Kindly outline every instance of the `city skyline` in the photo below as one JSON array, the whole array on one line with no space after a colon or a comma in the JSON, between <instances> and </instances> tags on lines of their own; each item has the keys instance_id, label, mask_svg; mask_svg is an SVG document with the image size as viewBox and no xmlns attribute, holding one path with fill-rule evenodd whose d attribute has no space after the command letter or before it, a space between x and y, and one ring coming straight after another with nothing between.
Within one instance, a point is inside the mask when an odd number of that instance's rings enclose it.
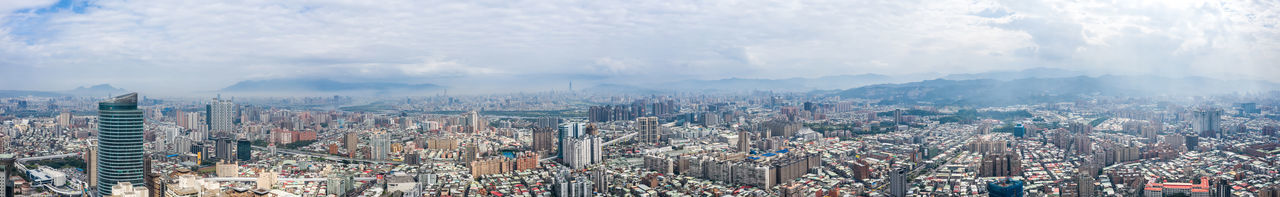
<instances>
[{"instance_id":1,"label":"city skyline","mask_svg":"<svg viewBox=\"0 0 1280 197\"><path fill-rule=\"evenodd\" d=\"M175 95L216 91L243 81L287 79L325 79L352 82L430 83L448 87L455 93L501 93L564 90L571 79L585 89L599 84L658 83L684 80L817 78L824 76L874 74L894 76L959 74L1046 68L1072 70L1091 75L1146 75L1277 81L1273 76L1280 72L1280 40L1274 2L1207 2L1143 1L1118 3L1037 1L839 2L736 2L716 1L693 3L595 2L581 3L515 2L501 3L412 1L372 3L352 2L288 2L188 4L177 2L60 1L20 1L0 6L0 65L4 70L0 90L61 90L104 83L157 95Z\"/></svg>"},{"instance_id":2,"label":"city skyline","mask_svg":"<svg viewBox=\"0 0 1280 197\"><path fill-rule=\"evenodd\" d=\"M255 196L269 197L608 196L865 197L1149 197L1206 196L1280 197L1280 57L1280 1L1186 0L800 0L598 1L298 0L252 1L0 0L0 196L144 197Z\"/></svg>"}]
</instances>

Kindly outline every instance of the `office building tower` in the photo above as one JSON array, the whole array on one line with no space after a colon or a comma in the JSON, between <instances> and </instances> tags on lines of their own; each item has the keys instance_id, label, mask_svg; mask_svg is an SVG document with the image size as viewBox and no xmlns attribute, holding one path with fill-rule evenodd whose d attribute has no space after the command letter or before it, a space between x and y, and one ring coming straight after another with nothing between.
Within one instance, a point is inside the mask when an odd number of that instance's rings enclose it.
<instances>
[{"instance_id":1,"label":"office building tower","mask_svg":"<svg viewBox=\"0 0 1280 197\"><path fill-rule=\"evenodd\" d=\"M143 111L137 108L137 93L130 93L99 102L99 124L98 128L99 134L99 150L97 156L98 164L98 194L104 196L111 195L113 187L120 183L125 182L135 185L143 185L143 130Z\"/></svg>"},{"instance_id":2,"label":"office building tower","mask_svg":"<svg viewBox=\"0 0 1280 197\"><path fill-rule=\"evenodd\" d=\"M1192 135L1185 135L1184 138L1183 142L1186 146L1187 150L1195 150L1198 145L1199 139L1199 137Z\"/></svg>"},{"instance_id":3,"label":"office building tower","mask_svg":"<svg viewBox=\"0 0 1280 197\"><path fill-rule=\"evenodd\" d=\"M1004 179L987 183L987 189L989 197L1023 197L1025 192L1023 190L1024 186L1024 182L1019 180Z\"/></svg>"},{"instance_id":4,"label":"office building tower","mask_svg":"<svg viewBox=\"0 0 1280 197\"><path fill-rule=\"evenodd\" d=\"M658 117L640 117L636 119L635 124L636 127L640 133L638 137L639 141L648 143L652 143L659 142L661 138L660 130L658 124Z\"/></svg>"},{"instance_id":5,"label":"office building tower","mask_svg":"<svg viewBox=\"0 0 1280 197\"><path fill-rule=\"evenodd\" d=\"M751 148L751 139L752 137L750 132L744 131L740 131L738 135L737 144L737 150L740 152L750 152Z\"/></svg>"},{"instance_id":6,"label":"office building tower","mask_svg":"<svg viewBox=\"0 0 1280 197\"><path fill-rule=\"evenodd\" d=\"M210 104L206 105L206 118L208 130L213 134L229 133L234 131L235 127L234 122L234 118L236 118L235 104L230 101L214 98Z\"/></svg>"},{"instance_id":7,"label":"office building tower","mask_svg":"<svg viewBox=\"0 0 1280 197\"><path fill-rule=\"evenodd\" d=\"M897 197L906 197L908 185L905 175L910 171L905 168L897 168L892 171L888 174L889 178L889 188L888 188L890 196Z\"/></svg>"},{"instance_id":8,"label":"office building tower","mask_svg":"<svg viewBox=\"0 0 1280 197\"><path fill-rule=\"evenodd\" d=\"M241 138L237 139L236 146L236 156L239 161L248 161L252 159L251 149L252 151L251 142L246 138Z\"/></svg>"},{"instance_id":9,"label":"office building tower","mask_svg":"<svg viewBox=\"0 0 1280 197\"><path fill-rule=\"evenodd\" d=\"M1020 138L1025 136L1026 134L1026 129L1023 125L1022 123L1017 123L1019 124L1016 124L1013 131L1013 135Z\"/></svg>"},{"instance_id":10,"label":"office building tower","mask_svg":"<svg viewBox=\"0 0 1280 197\"><path fill-rule=\"evenodd\" d=\"M1193 116L1192 125L1195 130L1201 137L1216 138L1221 137L1221 132L1219 126L1221 123L1222 110L1215 108L1202 108L1193 112Z\"/></svg>"},{"instance_id":11,"label":"office building tower","mask_svg":"<svg viewBox=\"0 0 1280 197\"><path fill-rule=\"evenodd\" d=\"M548 153L554 149L555 140L556 132L555 127L544 127L540 125L533 128L533 137L532 148L534 152Z\"/></svg>"}]
</instances>

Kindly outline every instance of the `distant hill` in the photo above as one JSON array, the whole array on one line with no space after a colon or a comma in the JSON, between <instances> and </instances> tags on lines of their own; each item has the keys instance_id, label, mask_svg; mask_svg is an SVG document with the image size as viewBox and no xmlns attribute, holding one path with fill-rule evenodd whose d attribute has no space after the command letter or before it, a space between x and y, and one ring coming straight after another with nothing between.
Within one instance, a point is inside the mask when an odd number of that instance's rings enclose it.
<instances>
[{"instance_id":1,"label":"distant hill","mask_svg":"<svg viewBox=\"0 0 1280 197\"><path fill-rule=\"evenodd\" d=\"M0 97L24 97L28 96L43 97L64 97L68 96L85 97L106 97L112 95L119 95L129 93L127 90L114 87L108 84L98 84L100 85L88 86L82 86L71 90L61 91L42 91L20 90L0 90Z\"/></svg>"},{"instance_id":2,"label":"distant hill","mask_svg":"<svg viewBox=\"0 0 1280 197\"><path fill-rule=\"evenodd\" d=\"M978 73L956 74L946 75L940 79L955 80L993 79L998 80L1009 80L1031 78L1062 78L1082 76L1086 76L1086 74L1082 72L1055 68L1045 68L1041 67L1015 71L995 71Z\"/></svg>"},{"instance_id":3,"label":"distant hill","mask_svg":"<svg viewBox=\"0 0 1280 197\"><path fill-rule=\"evenodd\" d=\"M70 96L70 95L62 93L55 92L39 91L15 90L0 90L0 98L13 97L24 97L28 96L41 97L55 97Z\"/></svg>"},{"instance_id":4,"label":"distant hill","mask_svg":"<svg viewBox=\"0 0 1280 197\"><path fill-rule=\"evenodd\" d=\"M664 92L662 91L638 87L629 85L617 84L601 84L588 88L584 89L581 91L588 92L606 94L626 94L641 95L658 94Z\"/></svg>"},{"instance_id":5,"label":"distant hill","mask_svg":"<svg viewBox=\"0 0 1280 197\"><path fill-rule=\"evenodd\" d=\"M374 82L342 82L325 79L270 79L268 80L252 80L242 81L222 89L219 91L234 93L264 94L268 95L279 94L314 93L335 94L339 93L350 94L398 95L438 91L444 88L434 84L417 84Z\"/></svg>"},{"instance_id":6,"label":"distant hill","mask_svg":"<svg viewBox=\"0 0 1280 197\"><path fill-rule=\"evenodd\" d=\"M68 91L64 91L64 93L77 96L100 97L105 97L111 95L120 95L124 94L129 93L127 90L119 88L114 87L108 84L100 84L96 85L87 87L82 86Z\"/></svg>"},{"instance_id":7,"label":"distant hill","mask_svg":"<svg viewBox=\"0 0 1280 197\"><path fill-rule=\"evenodd\" d=\"M1106 75L1097 77L1033 78L1006 80L983 79L971 80L953 80L941 79L899 84L889 84L873 85L841 91L835 94L845 98L877 99L887 104L916 103L927 103L953 105L968 105L991 106L1053 102L1068 102L1095 96L1189 96L1271 91L1280 89L1280 85L1271 82L1238 80L1228 81L1196 77L1174 78L1147 76L1115 76Z\"/></svg>"},{"instance_id":8,"label":"distant hill","mask_svg":"<svg viewBox=\"0 0 1280 197\"><path fill-rule=\"evenodd\" d=\"M875 74L862 74L860 75L841 75L812 78L763 79L732 78L713 80L687 80L657 84L639 85L634 87L645 87L644 89L671 91L727 91L731 92L752 91L792 91L796 92L816 90L822 90L845 89L874 84L897 83L922 80L908 77L897 77Z\"/></svg>"}]
</instances>

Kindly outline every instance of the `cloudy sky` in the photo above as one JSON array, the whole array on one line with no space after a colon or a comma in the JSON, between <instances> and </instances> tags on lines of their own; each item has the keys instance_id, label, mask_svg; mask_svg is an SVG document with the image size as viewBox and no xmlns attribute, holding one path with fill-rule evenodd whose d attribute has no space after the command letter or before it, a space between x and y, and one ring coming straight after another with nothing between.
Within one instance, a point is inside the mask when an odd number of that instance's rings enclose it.
<instances>
[{"instance_id":1,"label":"cloudy sky","mask_svg":"<svg viewBox=\"0 0 1280 197\"><path fill-rule=\"evenodd\" d=\"M980 0L796 1L645 1L623 0L567 1L342 1L148 1L0 0L0 89L58 90L103 83L138 91L174 92L215 90L242 80L289 78L325 78L349 81L388 81L455 85L488 78L552 77L588 77L618 81L742 78L780 78L872 73L896 75L919 73L970 73L1040 67L1061 68L1100 74L1144 74L1280 80L1280 0L1177 1L1173 0L1077 1L1025 0L995 1Z\"/></svg>"}]
</instances>

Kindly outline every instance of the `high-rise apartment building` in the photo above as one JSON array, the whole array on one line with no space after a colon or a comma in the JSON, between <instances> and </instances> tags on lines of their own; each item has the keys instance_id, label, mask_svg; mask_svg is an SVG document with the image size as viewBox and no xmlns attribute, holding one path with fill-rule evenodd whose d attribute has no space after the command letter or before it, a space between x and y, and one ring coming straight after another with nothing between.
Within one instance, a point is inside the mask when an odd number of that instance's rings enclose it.
<instances>
[{"instance_id":1,"label":"high-rise apartment building","mask_svg":"<svg viewBox=\"0 0 1280 197\"><path fill-rule=\"evenodd\" d=\"M390 152L390 140L388 134L385 132L376 132L371 135L370 147L371 149L371 154L370 159L375 160L385 160L389 158Z\"/></svg>"},{"instance_id":2,"label":"high-rise apartment building","mask_svg":"<svg viewBox=\"0 0 1280 197\"><path fill-rule=\"evenodd\" d=\"M357 133L353 132L348 132L344 134L343 143L349 157L354 158L356 154L355 154L357 150L359 137Z\"/></svg>"},{"instance_id":3,"label":"high-rise apartment building","mask_svg":"<svg viewBox=\"0 0 1280 197\"><path fill-rule=\"evenodd\" d=\"M1221 133L1219 126L1221 123L1222 110L1217 108L1201 108L1193 112L1193 116L1192 125L1195 130L1201 137L1214 138L1220 137Z\"/></svg>"},{"instance_id":4,"label":"high-rise apartment building","mask_svg":"<svg viewBox=\"0 0 1280 197\"><path fill-rule=\"evenodd\" d=\"M197 131L203 131L207 129L205 124L200 124L202 116L197 112L186 112L186 114L183 118L187 120L180 125L186 129Z\"/></svg>"},{"instance_id":5,"label":"high-rise apartment building","mask_svg":"<svg viewBox=\"0 0 1280 197\"><path fill-rule=\"evenodd\" d=\"M565 150L569 149L571 144L567 142L571 139L575 139L581 136L586 135L586 128L587 124L578 122L572 122L570 123L561 124L558 131L559 133L558 139L559 141L559 157L563 162L566 155L565 154Z\"/></svg>"},{"instance_id":6,"label":"high-rise apartment building","mask_svg":"<svg viewBox=\"0 0 1280 197\"><path fill-rule=\"evenodd\" d=\"M133 185L143 185L143 158L144 153L143 146L143 111L137 108L137 93L130 93L99 102L99 124L98 128L99 134L99 150L97 154L98 166L98 194L104 196L111 195L113 186L122 183L129 183Z\"/></svg>"},{"instance_id":7,"label":"high-rise apartment building","mask_svg":"<svg viewBox=\"0 0 1280 197\"><path fill-rule=\"evenodd\" d=\"M87 178L88 178L89 187L92 188L97 186L98 182L97 177L98 179L98 160L97 156L98 152L98 146L97 141L93 141L91 140L87 149L85 157L86 169Z\"/></svg>"},{"instance_id":8,"label":"high-rise apartment building","mask_svg":"<svg viewBox=\"0 0 1280 197\"><path fill-rule=\"evenodd\" d=\"M69 128L71 125L72 116L70 112L66 111L62 111L57 117L57 125L60 127L65 128Z\"/></svg>"},{"instance_id":9,"label":"high-rise apartment building","mask_svg":"<svg viewBox=\"0 0 1280 197\"><path fill-rule=\"evenodd\" d=\"M1019 176L1022 174L1021 159L1016 153L993 153L983 156L981 162L981 166L979 170L979 177L996 177Z\"/></svg>"},{"instance_id":10,"label":"high-rise apartment building","mask_svg":"<svg viewBox=\"0 0 1280 197\"><path fill-rule=\"evenodd\" d=\"M662 136L658 124L658 117L640 117L636 119L635 124L636 127L640 133L638 137L639 141L643 142L652 143L660 141Z\"/></svg>"},{"instance_id":11,"label":"high-rise apartment building","mask_svg":"<svg viewBox=\"0 0 1280 197\"><path fill-rule=\"evenodd\" d=\"M556 131L553 127L548 127L538 126L533 128L533 140L532 145L533 151L538 152L546 153L551 151L555 148L554 144Z\"/></svg>"},{"instance_id":12,"label":"high-rise apartment building","mask_svg":"<svg viewBox=\"0 0 1280 197\"><path fill-rule=\"evenodd\" d=\"M209 131L213 134L217 134L234 132L235 128L234 121L236 117L235 104L227 100L222 100L218 98L214 98L211 103L206 106L206 118Z\"/></svg>"},{"instance_id":13,"label":"high-rise apartment building","mask_svg":"<svg viewBox=\"0 0 1280 197\"><path fill-rule=\"evenodd\" d=\"M890 196L897 197L906 197L907 190L908 188L908 184L906 178L906 174L910 171L905 168L900 168L892 170L888 175L889 177L889 189Z\"/></svg>"},{"instance_id":14,"label":"high-rise apartment building","mask_svg":"<svg viewBox=\"0 0 1280 197\"><path fill-rule=\"evenodd\" d=\"M470 111L463 114L463 120L464 132L475 133L481 131L484 127L483 122L480 117L476 111Z\"/></svg>"}]
</instances>

